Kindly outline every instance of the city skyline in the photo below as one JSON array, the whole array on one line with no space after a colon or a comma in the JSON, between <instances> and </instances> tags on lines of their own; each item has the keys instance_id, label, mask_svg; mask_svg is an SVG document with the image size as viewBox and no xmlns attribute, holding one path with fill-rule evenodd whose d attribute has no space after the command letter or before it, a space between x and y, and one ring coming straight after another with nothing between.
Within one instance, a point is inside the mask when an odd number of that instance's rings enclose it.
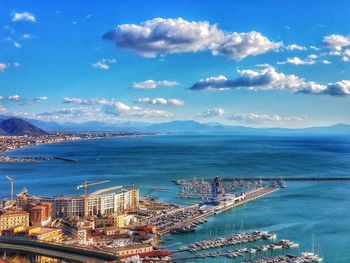
<instances>
[{"instance_id":1,"label":"city skyline","mask_svg":"<svg viewBox=\"0 0 350 263\"><path fill-rule=\"evenodd\" d=\"M290 1L277 5L272 1L257 2L253 1L226 1L222 3L193 1L190 6L184 1L178 1L176 6L156 1L118 3L110 1L88 3L76 2L50 3L50 8L45 8L40 4L33 1L3 1L0 5L1 40L0 45L0 115L11 115L50 121L67 122L101 121L114 123L123 121L164 122L175 120L191 120L260 127L302 127L349 123L350 98L350 36L347 26L350 20L347 14L350 4L340 0L337 5L331 6L325 1L311 1L305 4L301 1Z\"/></svg>"}]
</instances>

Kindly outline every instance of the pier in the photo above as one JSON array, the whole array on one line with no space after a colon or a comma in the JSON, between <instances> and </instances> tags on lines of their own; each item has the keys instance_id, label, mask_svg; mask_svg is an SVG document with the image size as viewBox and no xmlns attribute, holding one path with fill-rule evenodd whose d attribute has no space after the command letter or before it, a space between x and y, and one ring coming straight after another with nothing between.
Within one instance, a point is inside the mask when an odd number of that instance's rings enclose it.
<instances>
[{"instance_id":1,"label":"pier","mask_svg":"<svg viewBox=\"0 0 350 263\"><path fill-rule=\"evenodd\" d=\"M200 205L198 204L187 207L177 209L170 213L164 214L147 220L142 224L149 225L153 225L157 227L157 234L161 236L170 233L181 233L190 232L192 229L188 226L195 226L198 222L202 222L210 216L212 216L242 205L272 193L278 190L278 188L273 188L261 187L246 193L242 196L232 197L228 197L224 198L215 204L209 205Z\"/></svg>"},{"instance_id":2,"label":"pier","mask_svg":"<svg viewBox=\"0 0 350 263\"><path fill-rule=\"evenodd\" d=\"M245 181L277 181L275 182L282 181L350 181L350 177L282 177L284 178L278 177L241 177L225 178L219 178L219 180L223 182ZM196 178L192 179L180 179L172 181L176 184L180 185L185 183L198 182L210 182L214 180L211 178Z\"/></svg>"}]
</instances>

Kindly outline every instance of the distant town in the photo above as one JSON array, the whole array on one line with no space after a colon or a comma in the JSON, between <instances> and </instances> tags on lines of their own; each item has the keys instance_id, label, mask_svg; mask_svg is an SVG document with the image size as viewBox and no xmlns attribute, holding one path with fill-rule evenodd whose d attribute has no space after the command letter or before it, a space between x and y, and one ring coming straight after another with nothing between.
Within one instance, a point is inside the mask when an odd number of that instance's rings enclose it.
<instances>
[{"instance_id":1,"label":"distant town","mask_svg":"<svg viewBox=\"0 0 350 263\"><path fill-rule=\"evenodd\" d=\"M0 122L0 126L3 127L0 131L0 153L28 146L33 146L43 144L48 144L80 140L87 140L105 138L114 138L130 136L139 136L144 135L147 133L135 132L91 132L73 133L55 132L49 133L21 119L13 118ZM61 157L10 157L3 154L0 157L0 163L17 162L28 162L48 160L53 159L57 159L74 162L75 160L66 159Z\"/></svg>"}]
</instances>

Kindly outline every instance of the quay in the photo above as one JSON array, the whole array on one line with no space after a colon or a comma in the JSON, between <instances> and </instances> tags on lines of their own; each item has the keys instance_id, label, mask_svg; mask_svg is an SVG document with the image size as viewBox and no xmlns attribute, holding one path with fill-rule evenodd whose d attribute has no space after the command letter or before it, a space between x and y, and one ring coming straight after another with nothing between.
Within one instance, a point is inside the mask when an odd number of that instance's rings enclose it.
<instances>
[{"instance_id":1,"label":"quay","mask_svg":"<svg viewBox=\"0 0 350 263\"><path fill-rule=\"evenodd\" d=\"M224 182L241 181L350 181L350 177L282 177L284 178L278 177L280 178L274 177L241 177L225 178L221 178L220 176L219 180ZM192 179L180 179L172 181L176 184L180 185L185 183L198 182L210 182L214 180L211 178L196 178Z\"/></svg>"},{"instance_id":2,"label":"quay","mask_svg":"<svg viewBox=\"0 0 350 263\"><path fill-rule=\"evenodd\" d=\"M205 220L209 217L223 212L236 207L240 206L249 202L265 196L274 192L278 190L278 188L261 187L234 198L232 197L225 199L220 200L218 204L210 205L200 205L198 204L191 206L183 208L177 209L171 213L164 215L158 216L154 218L150 221L145 222L145 224L151 224L156 226L158 230L157 233L160 236L167 234L182 228L187 227L198 222Z\"/></svg>"}]
</instances>

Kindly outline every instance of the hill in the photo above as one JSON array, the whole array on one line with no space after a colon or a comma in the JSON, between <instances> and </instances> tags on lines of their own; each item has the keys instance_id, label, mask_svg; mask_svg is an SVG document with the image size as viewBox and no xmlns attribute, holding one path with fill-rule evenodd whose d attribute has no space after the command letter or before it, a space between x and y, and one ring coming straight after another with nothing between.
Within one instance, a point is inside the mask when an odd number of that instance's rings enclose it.
<instances>
[{"instance_id":1,"label":"hill","mask_svg":"<svg viewBox=\"0 0 350 263\"><path fill-rule=\"evenodd\" d=\"M24 135L35 136L48 134L45 131L35 126L24 120L17 118L9 118L11 119L6 119L1 121L0 124L0 135L8 135L17 136Z\"/></svg>"}]
</instances>

